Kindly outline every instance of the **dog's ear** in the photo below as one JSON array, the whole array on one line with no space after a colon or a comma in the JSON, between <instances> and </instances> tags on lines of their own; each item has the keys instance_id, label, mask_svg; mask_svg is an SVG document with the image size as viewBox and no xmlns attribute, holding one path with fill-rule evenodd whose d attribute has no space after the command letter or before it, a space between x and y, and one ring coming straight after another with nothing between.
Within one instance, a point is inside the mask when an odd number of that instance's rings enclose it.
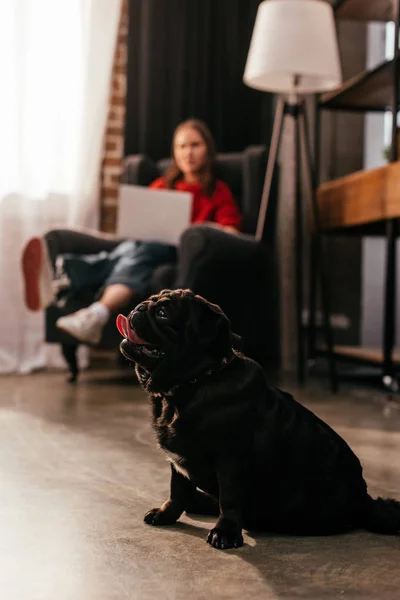
<instances>
[{"instance_id":1,"label":"dog's ear","mask_svg":"<svg viewBox=\"0 0 400 600\"><path fill-rule=\"evenodd\" d=\"M193 343L194 340L202 347L210 347L214 349L222 349L227 350L232 344L232 337L231 324L228 318L218 305L213 304L207 301L200 296L196 296L196 300L192 305L192 311L189 326L189 333Z\"/></svg>"},{"instance_id":2,"label":"dog's ear","mask_svg":"<svg viewBox=\"0 0 400 600\"><path fill-rule=\"evenodd\" d=\"M243 350L243 340L241 336L233 332L231 332L231 335L232 347L240 352L244 351Z\"/></svg>"},{"instance_id":3,"label":"dog's ear","mask_svg":"<svg viewBox=\"0 0 400 600\"><path fill-rule=\"evenodd\" d=\"M220 317L217 322L217 329L222 330L229 334L229 341L231 346L237 350L241 351L243 347L243 340L241 336L233 332L231 328L231 322L219 306L206 301L202 297L198 297L203 301L212 312L216 313Z\"/></svg>"}]
</instances>

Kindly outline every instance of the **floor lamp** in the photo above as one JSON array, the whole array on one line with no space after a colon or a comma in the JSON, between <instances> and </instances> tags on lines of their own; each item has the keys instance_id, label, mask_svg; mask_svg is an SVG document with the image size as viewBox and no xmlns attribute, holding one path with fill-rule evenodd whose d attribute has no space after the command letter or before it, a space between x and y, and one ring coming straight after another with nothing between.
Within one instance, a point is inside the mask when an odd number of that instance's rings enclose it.
<instances>
[{"instance_id":1,"label":"floor lamp","mask_svg":"<svg viewBox=\"0 0 400 600\"><path fill-rule=\"evenodd\" d=\"M296 270L297 369L299 383L304 381L306 370L303 318L303 220L304 204L301 191L302 159L306 165L306 172L312 191L312 206L315 229L318 233L318 210L315 193L317 183L308 134L305 107L305 96L334 89L341 83L341 69L332 7L325 0L264 0L259 6L243 79L248 86L259 90L278 93L278 97L264 186L257 223L256 240L262 240L273 175L281 140L284 117L289 115L295 120L295 174L296 244L295 248ZM329 318L329 302L320 246L321 239L316 232L314 241L318 246L317 251L320 255L321 295L325 334L328 348L332 386L336 386L332 333Z\"/></svg>"}]
</instances>

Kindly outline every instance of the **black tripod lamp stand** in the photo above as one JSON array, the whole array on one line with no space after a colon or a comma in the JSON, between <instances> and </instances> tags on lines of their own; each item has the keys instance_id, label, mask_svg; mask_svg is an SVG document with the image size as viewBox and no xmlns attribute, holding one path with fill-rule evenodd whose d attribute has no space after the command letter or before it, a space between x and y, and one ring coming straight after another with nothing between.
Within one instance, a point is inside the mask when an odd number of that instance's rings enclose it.
<instances>
[{"instance_id":1,"label":"black tripod lamp stand","mask_svg":"<svg viewBox=\"0 0 400 600\"><path fill-rule=\"evenodd\" d=\"M303 277L304 267L303 218L307 210L302 193L302 163L306 166L305 173L312 192L312 212L314 220L314 242L318 247L321 242L318 232L318 207L315 195L317 182L309 139L304 96L333 89L341 84L341 71L334 19L332 7L323 0L265 0L259 6L243 79L248 86L261 90L278 93L276 111L263 192L259 212L256 239L262 240L273 175L282 137L283 124L286 117L294 118L295 128L295 159L294 170L295 198L295 246L293 250L296 272L297 373L299 382L304 382L306 374L306 360L305 329L303 325L304 281ZM321 294L326 340L329 355L332 385L336 386L332 336L329 318L329 301L323 267L320 259ZM322 257L321 248L316 247L317 253Z\"/></svg>"}]
</instances>

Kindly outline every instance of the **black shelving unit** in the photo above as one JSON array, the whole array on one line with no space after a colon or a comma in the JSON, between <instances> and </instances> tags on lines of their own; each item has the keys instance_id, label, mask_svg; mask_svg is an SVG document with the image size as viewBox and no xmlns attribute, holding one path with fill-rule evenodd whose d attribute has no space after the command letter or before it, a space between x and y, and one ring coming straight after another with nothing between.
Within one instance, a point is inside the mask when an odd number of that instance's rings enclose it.
<instances>
[{"instance_id":1,"label":"black shelving unit","mask_svg":"<svg viewBox=\"0 0 400 600\"><path fill-rule=\"evenodd\" d=\"M334 7L336 19L344 19L362 21L379 21L384 22L395 21L394 60L386 61L371 70L367 70L357 75L332 92L323 95L318 102L318 110L338 110L363 112L391 110L394 116L393 121L390 158L390 162L398 161L397 124L396 116L399 109L400 87L400 67L399 44L400 16L400 0L338 0ZM385 234L387 251L385 273L385 290L383 342L381 351L369 352L360 347L359 352L355 349L334 347L334 358L362 365L373 365L381 368L381 380L385 389L397 393L400 388L396 375L400 365L398 356L394 357L396 310L396 238L399 233L397 225L398 220L393 218L376 224L379 231ZM326 348L316 346L314 326L315 315L311 314L309 325L309 357L326 356ZM311 305L310 312L315 309L316 277L311 275ZM367 232L362 228L346 229L346 235L362 235ZM370 224L367 229L373 229L374 224ZM311 265L316 261L312 256Z\"/></svg>"},{"instance_id":2,"label":"black shelving unit","mask_svg":"<svg viewBox=\"0 0 400 600\"><path fill-rule=\"evenodd\" d=\"M393 105L394 88L393 81L393 71L400 59L398 55L395 60L385 61L374 68L370 70L366 70L347 81L339 88L331 92L324 94L320 99L319 106L323 109L352 111L363 112L380 112L391 109ZM399 95L399 88L396 93Z\"/></svg>"},{"instance_id":3,"label":"black shelving unit","mask_svg":"<svg viewBox=\"0 0 400 600\"><path fill-rule=\"evenodd\" d=\"M395 20L395 2L392 0L338 0L334 6L336 19L363 21L376 21L387 22Z\"/></svg>"}]
</instances>

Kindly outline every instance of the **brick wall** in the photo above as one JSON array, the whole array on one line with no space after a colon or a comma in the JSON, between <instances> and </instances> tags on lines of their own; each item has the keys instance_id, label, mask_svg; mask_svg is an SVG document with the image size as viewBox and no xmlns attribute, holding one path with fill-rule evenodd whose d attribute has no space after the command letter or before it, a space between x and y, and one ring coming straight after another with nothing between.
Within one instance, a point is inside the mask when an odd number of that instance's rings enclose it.
<instances>
[{"instance_id":1,"label":"brick wall","mask_svg":"<svg viewBox=\"0 0 400 600\"><path fill-rule=\"evenodd\" d=\"M101 173L100 216L100 226L102 231L115 232L117 206L119 191L119 182L121 171L124 149L125 109L126 86L127 50L128 20L128 5L127 0L123 0L117 43L115 52L110 95L110 105L107 126L104 143L104 150Z\"/></svg>"}]
</instances>

